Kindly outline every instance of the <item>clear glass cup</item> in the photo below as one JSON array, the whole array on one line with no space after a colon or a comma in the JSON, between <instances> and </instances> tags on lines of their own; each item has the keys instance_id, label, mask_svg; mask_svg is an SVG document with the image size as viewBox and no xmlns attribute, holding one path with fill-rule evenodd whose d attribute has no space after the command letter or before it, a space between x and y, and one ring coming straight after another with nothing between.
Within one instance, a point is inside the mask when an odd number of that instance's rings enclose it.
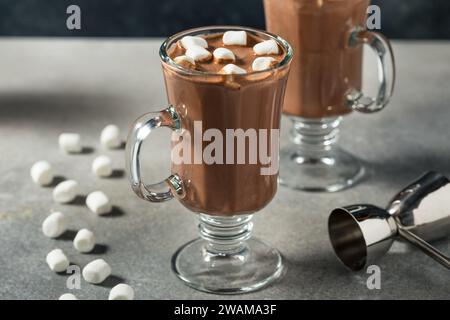
<instances>
[{"instance_id":1,"label":"clear glass cup","mask_svg":"<svg viewBox=\"0 0 450 320\"><path fill-rule=\"evenodd\" d=\"M309 191L334 192L352 186L364 176L365 168L358 158L338 147L339 126L343 118L354 110L364 113L372 113L380 111L388 104L394 88L395 76L394 56L389 42L383 35L366 30L367 10L371 0L264 0L265 13L268 30L280 35L292 45L295 56L293 60L287 88L283 112L293 122L290 137L292 143L281 151L280 180L282 184L294 189ZM379 87L376 97L371 97L362 92L363 68L363 47L364 43L375 52L377 59Z\"/></svg>"},{"instance_id":2,"label":"clear glass cup","mask_svg":"<svg viewBox=\"0 0 450 320\"><path fill-rule=\"evenodd\" d=\"M252 215L266 206L275 196L278 183L278 169L261 174L267 167L267 163L260 162L228 163L197 161L180 161L174 157L174 151L181 141L186 143L182 153L191 155L195 159L196 150L195 135L199 133L204 134L212 129L226 137L227 130L251 130L267 132L267 141L258 136L254 141L260 148L262 143L269 141L276 142L267 147L267 156L278 165L279 149L279 132L283 100L292 54L289 44L277 36L255 29L240 27L219 26L192 29L170 37L162 44L160 52L169 105L166 109L160 112L146 114L136 120L129 134L127 145L127 167L133 191L140 197L151 202L160 202L176 198L187 208L198 215L200 237L185 244L173 255L172 270L185 284L202 291L225 294L248 292L262 288L283 275L284 265L280 253L270 246L252 237ZM244 31L263 40L274 39L285 52L284 58L279 64L268 70L240 75L215 74L182 68L171 59L168 52L184 36L205 36L223 33L230 30ZM173 130L171 175L164 181L148 185L141 180L140 153L142 143L153 130L166 126ZM223 157L235 160L237 149L223 149ZM205 143L200 145L205 150Z\"/></svg>"}]
</instances>

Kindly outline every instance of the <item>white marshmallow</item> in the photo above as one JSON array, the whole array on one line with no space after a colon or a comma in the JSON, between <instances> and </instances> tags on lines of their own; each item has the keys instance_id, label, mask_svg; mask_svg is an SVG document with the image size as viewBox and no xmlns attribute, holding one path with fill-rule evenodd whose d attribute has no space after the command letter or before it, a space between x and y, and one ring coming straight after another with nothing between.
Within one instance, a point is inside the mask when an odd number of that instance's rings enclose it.
<instances>
[{"instance_id":1,"label":"white marshmallow","mask_svg":"<svg viewBox=\"0 0 450 320\"><path fill-rule=\"evenodd\" d=\"M111 268L108 264L107 262L102 259L98 259L93 261L86 265L82 271L83 278L89 283L98 284L104 281L111 273Z\"/></svg>"},{"instance_id":2,"label":"white marshmallow","mask_svg":"<svg viewBox=\"0 0 450 320\"><path fill-rule=\"evenodd\" d=\"M42 186L49 185L53 180L53 174L51 166L49 162L45 161L41 161L37 162L31 167L30 174L34 182Z\"/></svg>"},{"instance_id":3,"label":"white marshmallow","mask_svg":"<svg viewBox=\"0 0 450 320\"><path fill-rule=\"evenodd\" d=\"M277 60L271 57L259 57L255 59L252 65L253 72L254 71L261 71L269 69L273 66L276 61Z\"/></svg>"},{"instance_id":4,"label":"white marshmallow","mask_svg":"<svg viewBox=\"0 0 450 320\"><path fill-rule=\"evenodd\" d=\"M69 260L61 249L55 249L48 253L46 257L46 261L52 271L57 272L62 272L66 270L69 265Z\"/></svg>"},{"instance_id":5,"label":"white marshmallow","mask_svg":"<svg viewBox=\"0 0 450 320\"><path fill-rule=\"evenodd\" d=\"M109 300L133 300L134 298L134 291L132 287L126 284L118 284L112 288L109 294Z\"/></svg>"},{"instance_id":6,"label":"white marshmallow","mask_svg":"<svg viewBox=\"0 0 450 320\"><path fill-rule=\"evenodd\" d=\"M110 124L105 127L102 131L100 137L100 141L101 143L104 147L112 149L120 147L122 143L122 141L120 138L120 130L116 125L112 124Z\"/></svg>"},{"instance_id":7,"label":"white marshmallow","mask_svg":"<svg viewBox=\"0 0 450 320\"><path fill-rule=\"evenodd\" d=\"M55 212L51 214L50 214L44 221L42 225L42 230L45 236L52 238L56 238L63 234L67 229L67 220L65 216L60 212Z\"/></svg>"},{"instance_id":8,"label":"white marshmallow","mask_svg":"<svg viewBox=\"0 0 450 320\"><path fill-rule=\"evenodd\" d=\"M87 196L86 200L86 204L89 209L94 213L101 215L109 213L112 209L112 206L107 196L101 191L94 191Z\"/></svg>"},{"instance_id":9,"label":"white marshmallow","mask_svg":"<svg viewBox=\"0 0 450 320\"><path fill-rule=\"evenodd\" d=\"M206 40L204 38L197 36L184 36L180 41L183 48L188 49L193 46L199 46L203 48L208 48L208 44Z\"/></svg>"},{"instance_id":10,"label":"white marshmallow","mask_svg":"<svg viewBox=\"0 0 450 320\"><path fill-rule=\"evenodd\" d=\"M275 40L271 39L271 40L264 41L257 44L253 47L253 49L256 55L262 55L279 54L279 48L277 43Z\"/></svg>"},{"instance_id":11,"label":"white marshmallow","mask_svg":"<svg viewBox=\"0 0 450 320\"><path fill-rule=\"evenodd\" d=\"M59 137L59 145L61 149L62 150L67 153L77 153L81 152L82 149L81 144L81 139L79 134L75 133L61 133Z\"/></svg>"},{"instance_id":12,"label":"white marshmallow","mask_svg":"<svg viewBox=\"0 0 450 320\"><path fill-rule=\"evenodd\" d=\"M65 293L60 296L58 300L78 300L78 298L73 294L69 293Z\"/></svg>"},{"instance_id":13,"label":"white marshmallow","mask_svg":"<svg viewBox=\"0 0 450 320\"><path fill-rule=\"evenodd\" d=\"M247 33L244 31L228 31L224 33L223 37L223 41L224 45L235 45L246 46L247 44Z\"/></svg>"},{"instance_id":14,"label":"white marshmallow","mask_svg":"<svg viewBox=\"0 0 450 320\"><path fill-rule=\"evenodd\" d=\"M76 181L72 180L67 180L60 183L54 188L53 193L53 198L55 202L60 203L68 203L74 200L78 194L78 184Z\"/></svg>"},{"instance_id":15,"label":"white marshmallow","mask_svg":"<svg viewBox=\"0 0 450 320\"><path fill-rule=\"evenodd\" d=\"M92 163L92 171L96 176L101 177L107 177L111 175L113 171L111 163L112 163L111 159L107 156L102 155L95 158Z\"/></svg>"},{"instance_id":16,"label":"white marshmallow","mask_svg":"<svg viewBox=\"0 0 450 320\"><path fill-rule=\"evenodd\" d=\"M87 229L82 229L80 230L79 230L73 241L74 247L75 247L77 251L84 253L90 252L95 246L95 237L92 231L91 231Z\"/></svg>"},{"instance_id":17,"label":"white marshmallow","mask_svg":"<svg viewBox=\"0 0 450 320\"><path fill-rule=\"evenodd\" d=\"M233 64L229 64L222 68L221 73L228 74L246 74L247 72L246 70L239 67Z\"/></svg>"},{"instance_id":18,"label":"white marshmallow","mask_svg":"<svg viewBox=\"0 0 450 320\"><path fill-rule=\"evenodd\" d=\"M185 55L188 57L189 57L195 61L208 61L210 60L212 56L210 52L204 48L199 46L190 46L186 51Z\"/></svg>"},{"instance_id":19,"label":"white marshmallow","mask_svg":"<svg viewBox=\"0 0 450 320\"><path fill-rule=\"evenodd\" d=\"M185 68L192 69L196 68L195 67L195 60L187 56L183 55L174 58L174 62L179 65Z\"/></svg>"},{"instance_id":20,"label":"white marshmallow","mask_svg":"<svg viewBox=\"0 0 450 320\"><path fill-rule=\"evenodd\" d=\"M234 54L231 50L224 48L218 48L214 50L213 54L214 58L220 62L223 61L235 61L235 59L236 59Z\"/></svg>"}]
</instances>

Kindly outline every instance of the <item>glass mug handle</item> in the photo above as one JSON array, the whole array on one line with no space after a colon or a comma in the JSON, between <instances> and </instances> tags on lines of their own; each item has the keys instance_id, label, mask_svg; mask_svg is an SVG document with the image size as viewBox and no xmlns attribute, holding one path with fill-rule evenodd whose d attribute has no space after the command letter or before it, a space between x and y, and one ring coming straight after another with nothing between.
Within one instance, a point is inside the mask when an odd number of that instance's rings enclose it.
<instances>
[{"instance_id":1,"label":"glass mug handle","mask_svg":"<svg viewBox=\"0 0 450 320\"><path fill-rule=\"evenodd\" d=\"M395 81L395 61L392 48L388 39L381 34L374 32L368 31L360 27L358 27L351 32L348 44L351 47L355 47L362 44L368 45L375 53L377 57L378 69L378 80L379 84L378 91L376 98L365 96L362 91L355 89L350 89L346 96L348 106L354 110L364 113L373 113L383 110L388 103L393 93ZM391 65L391 71L390 69L389 65Z\"/></svg>"},{"instance_id":2,"label":"glass mug handle","mask_svg":"<svg viewBox=\"0 0 450 320\"><path fill-rule=\"evenodd\" d=\"M171 175L166 179L158 183L150 184L146 184L141 180L140 167L140 152L142 143L154 129L163 127L167 127L175 131L181 129L180 117L176 112L172 105L160 112L147 113L138 118L134 123L128 137L126 147L126 166L133 191L142 199L152 202L161 202L170 200L175 196L181 198L184 196L184 187L181 178L175 174Z\"/></svg>"}]
</instances>

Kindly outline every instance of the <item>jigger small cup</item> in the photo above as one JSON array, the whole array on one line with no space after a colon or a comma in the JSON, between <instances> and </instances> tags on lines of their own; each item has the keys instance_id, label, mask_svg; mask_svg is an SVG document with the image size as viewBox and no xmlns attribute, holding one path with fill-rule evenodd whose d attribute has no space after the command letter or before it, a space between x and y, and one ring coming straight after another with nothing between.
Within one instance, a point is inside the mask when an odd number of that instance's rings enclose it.
<instances>
[{"instance_id":1,"label":"jigger small cup","mask_svg":"<svg viewBox=\"0 0 450 320\"><path fill-rule=\"evenodd\" d=\"M391 201L386 210L375 206L366 204L352 205L335 209L331 212L328 223L329 236L332 245L337 256L345 266L354 271L358 271L371 264L387 252L396 238L400 238L412 244L448 269L450 269L450 259L427 242L448 236L450 232L450 181L444 176L435 172L428 172L396 195Z\"/></svg>"},{"instance_id":2,"label":"jigger small cup","mask_svg":"<svg viewBox=\"0 0 450 320\"><path fill-rule=\"evenodd\" d=\"M391 246L398 232L394 217L390 215L387 211L375 206L362 204L360 205L353 205L333 210L329 218L329 234L331 242L336 254L343 264L354 271L358 271L371 264L387 252Z\"/></svg>"}]
</instances>

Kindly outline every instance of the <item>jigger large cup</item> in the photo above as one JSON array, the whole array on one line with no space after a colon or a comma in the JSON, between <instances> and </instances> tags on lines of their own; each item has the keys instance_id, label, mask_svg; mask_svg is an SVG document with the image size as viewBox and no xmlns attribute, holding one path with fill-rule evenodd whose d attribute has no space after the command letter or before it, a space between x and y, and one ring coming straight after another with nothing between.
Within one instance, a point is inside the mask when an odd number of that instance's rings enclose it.
<instances>
[{"instance_id":1,"label":"jigger large cup","mask_svg":"<svg viewBox=\"0 0 450 320\"><path fill-rule=\"evenodd\" d=\"M369 265L388 251L397 236L414 245L441 264L450 270L450 259L427 242L450 236L450 181L444 176L435 172L428 172L396 195L390 202L386 209L364 204L347 206L333 210L329 218L328 225L330 240L337 256L349 268L355 271L360 270Z\"/></svg>"}]
</instances>

